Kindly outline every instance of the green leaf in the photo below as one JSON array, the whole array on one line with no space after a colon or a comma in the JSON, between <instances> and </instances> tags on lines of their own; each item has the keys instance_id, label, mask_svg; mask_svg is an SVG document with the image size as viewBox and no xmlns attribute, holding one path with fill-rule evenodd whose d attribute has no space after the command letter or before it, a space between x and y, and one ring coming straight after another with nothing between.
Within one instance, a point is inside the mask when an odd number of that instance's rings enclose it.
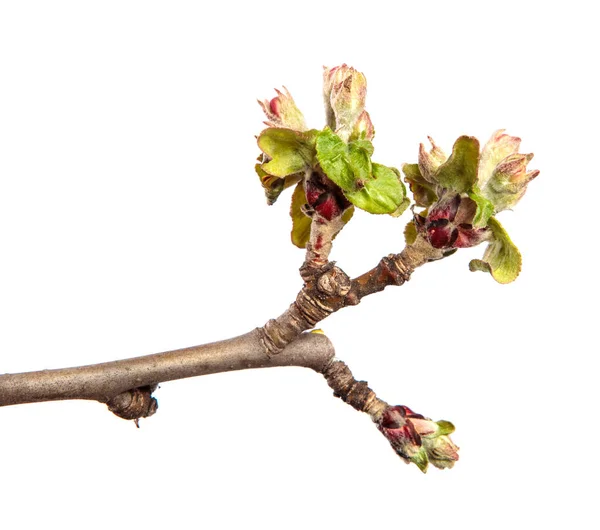
<instances>
[{"instance_id":1,"label":"green leaf","mask_svg":"<svg viewBox=\"0 0 600 530\"><path fill-rule=\"evenodd\" d=\"M302 210L302 206L307 202L305 193L303 183L299 181L292 195L292 199L290 213L292 220L291 240L294 245L300 248L305 248L309 240L312 220Z\"/></svg>"},{"instance_id":2,"label":"green leaf","mask_svg":"<svg viewBox=\"0 0 600 530\"><path fill-rule=\"evenodd\" d=\"M410 461L417 465L417 466L423 473L427 472L429 461L426 451L422 446L416 453L409 457Z\"/></svg>"},{"instance_id":3,"label":"green leaf","mask_svg":"<svg viewBox=\"0 0 600 530\"><path fill-rule=\"evenodd\" d=\"M435 178L443 188L452 190L458 193L468 192L476 184L479 155L479 142L475 137L461 136L454 144L452 153L448 160L439 167L435 174Z\"/></svg>"},{"instance_id":4,"label":"green leaf","mask_svg":"<svg viewBox=\"0 0 600 530\"><path fill-rule=\"evenodd\" d=\"M455 430L455 429L454 425L450 422L445 420L441 420L437 422L436 422L438 426L438 430L435 435L435 436L439 436L452 434Z\"/></svg>"},{"instance_id":5,"label":"green leaf","mask_svg":"<svg viewBox=\"0 0 600 530\"><path fill-rule=\"evenodd\" d=\"M261 164L256 164L255 169L260 179L262 185L269 205L273 205L284 190L293 185L303 178L304 173L301 173L287 176L283 178L278 177L268 174L262 169Z\"/></svg>"},{"instance_id":6,"label":"green leaf","mask_svg":"<svg viewBox=\"0 0 600 530\"><path fill-rule=\"evenodd\" d=\"M358 182L368 178L371 174L371 162L370 157L373 152L372 143L367 140L358 140L347 144L329 128L325 128L318 136L316 140L316 156L321 167L328 177L344 191L354 191Z\"/></svg>"},{"instance_id":7,"label":"green leaf","mask_svg":"<svg viewBox=\"0 0 600 530\"><path fill-rule=\"evenodd\" d=\"M492 239L486 249L482 260L472 260L469 265L470 271L480 271L489 272L498 283L506 284L514 281L520 273L522 260L520 252L511 240L505 230L494 217L489 217L488 226L492 234Z\"/></svg>"},{"instance_id":8,"label":"green leaf","mask_svg":"<svg viewBox=\"0 0 600 530\"><path fill-rule=\"evenodd\" d=\"M345 226L350 220L353 217L355 209L353 205L352 205L343 211L341 218ZM336 238L339 233L339 230L333 237L332 241Z\"/></svg>"},{"instance_id":9,"label":"green leaf","mask_svg":"<svg viewBox=\"0 0 600 530\"><path fill-rule=\"evenodd\" d=\"M258 144L261 150L271 159L261 165L262 170L275 177L283 177L306 170L314 165L315 141L318 131L314 130L302 132L281 128L267 128L258 136Z\"/></svg>"},{"instance_id":10,"label":"green leaf","mask_svg":"<svg viewBox=\"0 0 600 530\"><path fill-rule=\"evenodd\" d=\"M428 207L439 199L438 198L434 186L423 177L420 171L418 164L405 164L401 167L405 175L405 180L408 184L413 195L416 205L422 207Z\"/></svg>"},{"instance_id":11,"label":"green leaf","mask_svg":"<svg viewBox=\"0 0 600 530\"><path fill-rule=\"evenodd\" d=\"M404 231L404 235L405 239L407 245L412 245L416 241L418 234L414 221L410 221L406 226Z\"/></svg>"},{"instance_id":12,"label":"green leaf","mask_svg":"<svg viewBox=\"0 0 600 530\"><path fill-rule=\"evenodd\" d=\"M402 212L410 204L406 200L406 191L397 171L379 164L372 163L370 158L373 152L372 142L363 139L354 141L347 144L329 128L325 128L318 136L316 142L316 150L318 162L328 178L340 187L349 201L358 207L370 213L378 214Z\"/></svg>"},{"instance_id":13,"label":"green leaf","mask_svg":"<svg viewBox=\"0 0 600 530\"><path fill-rule=\"evenodd\" d=\"M477 205L477 209L472 223L474 227L479 228L487 226L489 218L495 213L493 204L481 195L478 189L475 186L474 189L469 192L468 195Z\"/></svg>"},{"instance_id":14,"label":"green leaf","mask_svg":"<svg viewBox=\"0 0 600 530\"><path fill-rule=\"evenodd\" d=\"M406 197L405 187L395 172L390 168L380 164L372 163L372 177L365 180L363 186L352 192L344 190L346 197L356 206L370 213L377 214L395 213L404 204L406 208L410 202L405 201Z\"/></svg>"},{"instance_id":15,"label":"green leaf","mask_svg":"<svg viewBox=\"0 0 600 530\"><path fill-rule=\"evenodd\" d=\"M402 201L398 207L394 211L389 214L393 217L400 217L406 210L410 205L410 199L406 195L406 188L402 181L402 177L401 173L397 168L393 167L389 167L396 175L398 179L402 186L402 190L404 197Z\"/></svg>"}]
</instances>

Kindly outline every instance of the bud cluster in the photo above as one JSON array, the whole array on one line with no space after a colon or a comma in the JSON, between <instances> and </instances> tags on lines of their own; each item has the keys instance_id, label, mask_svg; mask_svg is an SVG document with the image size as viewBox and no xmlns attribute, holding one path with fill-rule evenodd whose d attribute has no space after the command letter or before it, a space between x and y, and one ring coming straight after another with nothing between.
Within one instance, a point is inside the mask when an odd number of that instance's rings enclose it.
<instances>
[{"instance_id":1,"label":"bud cluster","mask_svg":"<svg viewBox=\"0 0 600 530\"><path fill-rule=\"evenodd\" d=\"M458 459L458 448L452 441L449 436L454 430L454 426L449 422L443 420L436 422L415 413L406 406L390 406L383 413L378 422L378 428L390 443L395 452L408 463L415 463L423 473L427 471L429 463L440 469L451 468Z\"/></svg>"}]
</instances>

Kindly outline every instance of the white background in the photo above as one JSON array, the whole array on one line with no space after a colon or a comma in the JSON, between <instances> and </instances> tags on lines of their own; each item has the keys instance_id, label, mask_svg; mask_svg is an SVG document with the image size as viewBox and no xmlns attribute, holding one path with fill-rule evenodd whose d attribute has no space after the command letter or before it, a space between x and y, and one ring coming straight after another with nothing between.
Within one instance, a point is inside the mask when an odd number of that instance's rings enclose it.
<instances>
[{"instance_id":1,"label":"white background","mask_svg":"<svg viewBox=\"0 0 600 530\"><path fill-rule=\"evenodd\" d=\"M368 107L377 130L375 160L395 166L416 160L418 146L429 134L448 151L457 136L470 133L485 141L497 127L523 138L523 152L536 152L530 167L542 170L520 205L499 217L524 255L523 273L513 285L499 286L487 275L468 272L468 261L483 254L480 246L418 270L406 287L391 288L331 317L321 325L358 378L367 379L382 398L455 423L461 459L452 471L430 470L427 476L401 462L367 418L333 397L321 377L300 367L222 374L161 385L159 413L136 428L92 402L49 403L0 408L0 526L9 530L37 528L250 528L273 529L338 528L598 528L593 505L598 499L598 234L598 39L590 2L258 2L1 2L0 15L0 372L15 372L101 362L223 339L249 330L284 311L301 285L297 271L304 254L289 243L288 194L268 208L253 168L262 116L255 99L273 96L273 87L288 86L311 126L322 127L321 68L346 62L366 73L369 83ZM400 220L358 213L335 242L333 257L352 276L371 268L385 254L401 250L406 216Z\"/></svg>"}]
</instances>

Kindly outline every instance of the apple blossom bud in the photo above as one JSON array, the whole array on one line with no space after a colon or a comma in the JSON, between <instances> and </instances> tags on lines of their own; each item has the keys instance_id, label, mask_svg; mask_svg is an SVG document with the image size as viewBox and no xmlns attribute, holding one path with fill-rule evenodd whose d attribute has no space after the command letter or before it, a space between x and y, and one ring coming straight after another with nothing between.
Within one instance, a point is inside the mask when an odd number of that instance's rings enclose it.
<instances>
[{"instance_id":1,"label":"apple blossom bud","mask_svg":"<svg viewBox=\"0 0 600 530\"><path fill-rule=\"evenodd\" d=\"M406 406L391 406L384 411L378 422L378 429L382 432L398 455L408 463L413 462L425 473L429 463L441 469L446 468L451 468L458 459L458 448L451 440L448 435L454 431L454 427L450 422L444 421L435 422L419 414L415 413Z\"/></svg>"},{"instance_id":2,"label":"apple blossom bud","mask_svg":"<svg viewBox=\"0 0 600 530\"><path fill-rule=\"evenodd\" d=\"M361 139L372 140L375 134L375 131L368 112L365 109L358 118L354 125L350 139L351 140Z\"/></svg>"},{"instance_id":3,"label":"apple blossom bud","mask_svg":"<svg viewBox=\"0 0 600 530\"><path fill-rule=\"evenodd\" d=\"M313 173L310 178L305 181L305 190L308 206L325 220L330 221L335 217L339 217L350 205L336 185L330 182L323 181L320 175Z\"/></svg>"},{"instance_id":4,"label":"apple blossom bud","mask_svg":"<svg viewBox=\"0 0 600 530\"><path fill-rule=\"evenodd\" d=\"M268 120L266 124L271 127L288 128L297 131L306 131L307 127L303 115L296 105L292 97L287 89L283 86L285 93L275 89L277 96L270 100L258 101Z\"/></svg>"},{"instance_id":5,"label":"apple blossom bud","mask_svg":"<svg viewBox=\"0 0 600 530\"><path fill-rule=\"evenodd\" d=\"M447 157L443 151L436 145L431 137L428 138L432 146L429 152L425 149L424 144L420 144L418 162L418 166L422 176L428 183L436 183L435 174L440 165L444 163L447 159Z\"/></svg>"},{"instance_id":6,"label":"apple blossom bud","mask_svg":"<svg viewBox=\"0 0 600 530\"><path fill-rule=\"evenodd\" d=\"M533 154L519 154L520 138L510 136L499 130L494 133L481 152L478 171L478 185L481 190L481 194L494 205L495 213L514 207L520 200L526 191L528 183L539 175L539 170L527 172L527 164L533 159Z\"/></svg>"},{"instance_id":7,"label":"apple blossom bud","mask_svg":"<svg viewBox=\"0 0 600 530\"><path fill-rule=\"evenodd\" d=\"M512 154L501 161L496 167L485 189L485 194L492 198L497 211L509 209L518 203L526 191L528 183L539 175L539 170L527 172L527 165L533 157L533 154Z\"/></svg>"},{"instance_id":8,"label":"apple blossom bud","mask_svg":"<svg viewBox=\"0 0 600 530\"><path fill-rule=\"evenodd\" d=\"M327 119L328 124L344 141L348 141L353 132L355 126L364 111L367 85L365 75L344 64L338 67L325 68L323 89Z\"/></svg>"},{"instance_id":9,"label":"apple blossom bud","mask_svg":"<svg viewBox=\"0 0 600 530\"><path fill-rule=\"evenodd\" d=\"M442 249L465 248L475 246L488 238L489 232L487 228L477 228L473 226L473 219L477 209L473 200L456 194L450 198L446 198L431 206L426 218L417 213L414 218L416 228L429 242L435 248Z\"/></svg>"}]
</instances>

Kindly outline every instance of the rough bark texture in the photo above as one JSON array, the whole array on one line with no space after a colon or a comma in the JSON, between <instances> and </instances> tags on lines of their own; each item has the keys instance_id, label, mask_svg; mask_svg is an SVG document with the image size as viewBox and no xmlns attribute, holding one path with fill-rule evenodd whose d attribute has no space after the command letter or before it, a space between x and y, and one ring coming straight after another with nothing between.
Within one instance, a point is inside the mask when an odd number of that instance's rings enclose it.
<instances>
[{"instance_id":1,"label":"rough bark texture","mask_svg":"<svg viewBox=\"0 0 600 530\"><path fill-rule=\"evenodd\" d=\"M127 419L134 419L150 415L156 411L156 403L150 395L158 383L207 374L253 368L284 366L302 366L321 372L330 363L334 355L333 345L325 335L313 333L306 334L287 347L281 355L270 357L265 354L258 329L249 333L224 341L146 356L80 367L24 373L0 375L0 406L55 400L78 399L94 400L108 404L110 409L118 415Z\"/></svg>"},{"instance_id":2,"label":"rough bark texture","mask_svg":"<svg viewBox=\"0 0 600 530\"><path fill-rule=\"evenodd\" d=\"M321 334L303 333L334 312L346 306L358 304L363 297L382 290L389 285L401 285L408 281L412 272L422 264L445 257L443 252L433 248L419 237L414 244L408 246L399 254L387 256L373 269L352 280L332 261L317 267L314 259L308 259L300 270L305 284L292 305L277 319L269 320L265 326L238 337L210 344L101 364L64 369L0 375L0 406L56 400L77 399L95 400L107 404L110 410L122 418L136 420L155 414L158 405L152 394L160 382L235 370L281 366L298 366L310 368L324 375L334 394L358 410L367 413L376 421L388 404L377 398L365 381L356 381L343 361L334 360L334 349L328 338ZM315 258L310 249L306 256ZM315 235L324 235L316 229ZM328 257L328 251L320 257Z\"/></svg>"},{"instance_id":3,"label":"rough bark texture","mask_svg":"<svg viewBox=\"0 0 600 530\"><path fill-rule=\"evenodd\" d=\"M374 421L378 421L384 410L389 406L386 402L378 398L373 390L369 388L366 381L357 381L354 377L348 366L341 360L334 360L323 370L323 374L326 379L328 384L334 391L334 395L350 405L357 410L369 414Z\"/></svg>"},{"instance_id":4,"label":"rough bark texture","mask_svg":"<svg viewBox=\"0 0 600 530\"><path fill-rule=\"evenodd\" d=\"M306 283L295 300L284 313L277 318L270 320L260 329L262 342L268 355L278 354L303 332L314 327L317 323L336 311L348 305L357 305L363 297L382 290L389 285L402 285L409 280L412 273L416 268L430 261L441 259L444 255L443 251L434 248L419 237L413 245L407 245L401 253L384 257L377 266L352 281L333 261L318 270L304 266L300 271Z\"/></svg>"}]
</instances>

